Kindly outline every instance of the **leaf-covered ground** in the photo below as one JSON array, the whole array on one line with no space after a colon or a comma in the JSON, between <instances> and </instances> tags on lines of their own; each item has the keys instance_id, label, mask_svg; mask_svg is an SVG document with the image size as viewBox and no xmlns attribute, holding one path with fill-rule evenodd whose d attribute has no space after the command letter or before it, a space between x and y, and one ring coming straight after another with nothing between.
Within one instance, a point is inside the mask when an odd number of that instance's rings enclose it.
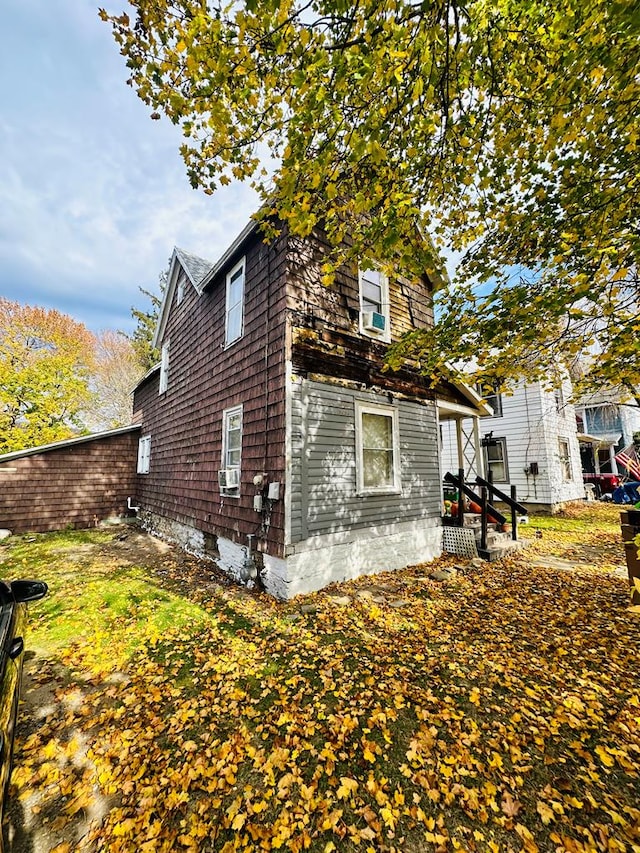
<instances>
[{"instance_id":1,"label":"leaf-covered ground","mask_svg":"<svg viewBox=\"0 0 640 853\"><path fill-rule=\"evenodd\" d=\"M16 750L10 826L16 851L258 851L262 850L321 851L640 851L640 617L630 612L626 579L610 570L624 564L617 507L583 503L559 517L534 519L525 532L532 546L501 563L466 567L445 583L428 578L432 565L366 578L284 604L234 587L204 564L131 530L79 532L15 539L0 549L3 576L36 575L50 582L51 596L32 608L29 673ZM579 563L570 570L535 567L548 558Z\"/></svg>"}]
</instances>

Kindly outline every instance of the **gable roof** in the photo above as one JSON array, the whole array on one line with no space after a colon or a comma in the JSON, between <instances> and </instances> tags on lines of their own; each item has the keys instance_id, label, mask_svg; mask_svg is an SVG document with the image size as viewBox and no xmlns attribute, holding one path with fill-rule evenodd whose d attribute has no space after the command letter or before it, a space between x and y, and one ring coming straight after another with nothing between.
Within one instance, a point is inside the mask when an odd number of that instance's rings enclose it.
<instances>
[{"instance_id":1,"label":"gable roof","mask_svg":"<svg viewBox=\"0 0 640 853\"><path fill-rule=\"evenodd\" d=\"M213 265L210 261L204 259L177 247L174 247L174 255L180 263L190 281L197 290L201 293L201 283Z\"/></svg>"},{"instance_id":2,"label":"gable roof","mask_svg":"<svg viewBox=\"0 0 640 853\"><path fill-rule=\"evenodd\" d=\"M219 259L214 263L181 249L175 247L172 256L165 290L157 324L152 343L154 347L158 346L164 334L169 312L179 275L178 270L182 268L200 295L227 263L248 237L258 229L258 224L255 220L251 220L223 253Z\"/></svg>"},{"instance_id":3,"label":"gable roof","mask_svg":"<svg viewBox=\"0 0 640 853\"><path fill-rule=\"evenodd\" d=\"M624 404L628 401L633 401L631 393L626 389L621 386L616 386L609 388L602 388L583 394L575 404L578 407L586 407L606 405L615 405Z\"/></svg>"},{"instance_id":4,"label":"gable roof","mask_svg":"<svg viewBox=\"0 0 640 853\"><path fill-rule=\"evenodd\" d=\"M202 282L213 265L212 262L174 246L167 277L167 282L163 296L158 319L152 342L153 347L157 347L162 338L178 281L180 270L184 270L186 276L198 293L202 294Z\"/></svg>"},{"instance_id":5,"label":"gable roof","mask_svg":"<svg viewBox=\"0 0 640 853\"><path fill-rule=\"evenodd\" d=\"M436 398L439 414L442 419L446 419L450 417L474 417L493 416L494 410L472 386L460 379L449 377L440 381L436 387ZM448 388L452 389L460 401L456 403L446 399L442 392Z\"/></svg>"}]
</instances>

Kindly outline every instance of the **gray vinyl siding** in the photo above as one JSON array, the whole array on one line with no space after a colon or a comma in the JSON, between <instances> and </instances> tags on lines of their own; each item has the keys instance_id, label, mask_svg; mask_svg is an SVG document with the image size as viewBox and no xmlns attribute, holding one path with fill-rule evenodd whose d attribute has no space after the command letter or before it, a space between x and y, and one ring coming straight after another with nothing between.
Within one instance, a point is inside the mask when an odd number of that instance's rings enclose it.
<instances>
[{"instance_id":1,"label":"gray vinyl siding","mask_svg":"<svg viewBox=\"0 0 640 853\"><path fill-rule=\"evenodd\" d=\"M299 542L311 536L435 517L440 515L440 493L435 404L400 400L389 401L389 395L355 391L351 389L297 378L293 380L291 398L291 543ZM356 487L355 400L398 408L398 415L402 489L401 494L357 495Z\"/></svg>"}]
</instances>

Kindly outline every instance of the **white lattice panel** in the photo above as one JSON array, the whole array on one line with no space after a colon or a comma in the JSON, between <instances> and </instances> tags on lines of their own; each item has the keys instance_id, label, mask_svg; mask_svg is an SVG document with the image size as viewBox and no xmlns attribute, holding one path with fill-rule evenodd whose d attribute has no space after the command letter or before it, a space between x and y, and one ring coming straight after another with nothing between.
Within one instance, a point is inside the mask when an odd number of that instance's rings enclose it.
<instances>
[{"instance_id":1,"label":"white lattice panel","mask_svg":"<svg viewBox=\"0 0 640 853\"><path fill-rule=\"evenodd\" d=\"M443 529L443 551L460 556L472 558L478 556L475 535L473 529L461 527L451 527L445 526Z\"/></svg>"}]
</instances>

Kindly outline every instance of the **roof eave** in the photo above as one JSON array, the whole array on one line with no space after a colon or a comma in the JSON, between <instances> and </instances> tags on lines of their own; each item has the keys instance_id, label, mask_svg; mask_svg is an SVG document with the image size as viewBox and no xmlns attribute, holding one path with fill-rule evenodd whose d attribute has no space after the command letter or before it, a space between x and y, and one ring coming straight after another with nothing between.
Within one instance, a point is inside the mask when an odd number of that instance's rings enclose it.
<instances>
[{"instance_id":1,"label":"roof eave","mask_svg":"<svg viewBox=\"0 0 640 853\"><path fill-rule=\"evenodd\" d=\"M51 450L62 448L91 441L123 434L141 429L141 424L132 424L127 426L71 438L60 441L8 453L0 455L0 463L1 463Z\"/></svg>"},{"instance_id":2,"label":"roof eave","mask_svg":"<svg viewBox=\"0 0 640 853\"><path fill-rule=\"evenodd\" d=\"M248 238L259 229L259 223L253 218L237 236L214 265L203 279L200 285L200 293L204 292L206 289Z\"/></svg>"}]
</instances>

